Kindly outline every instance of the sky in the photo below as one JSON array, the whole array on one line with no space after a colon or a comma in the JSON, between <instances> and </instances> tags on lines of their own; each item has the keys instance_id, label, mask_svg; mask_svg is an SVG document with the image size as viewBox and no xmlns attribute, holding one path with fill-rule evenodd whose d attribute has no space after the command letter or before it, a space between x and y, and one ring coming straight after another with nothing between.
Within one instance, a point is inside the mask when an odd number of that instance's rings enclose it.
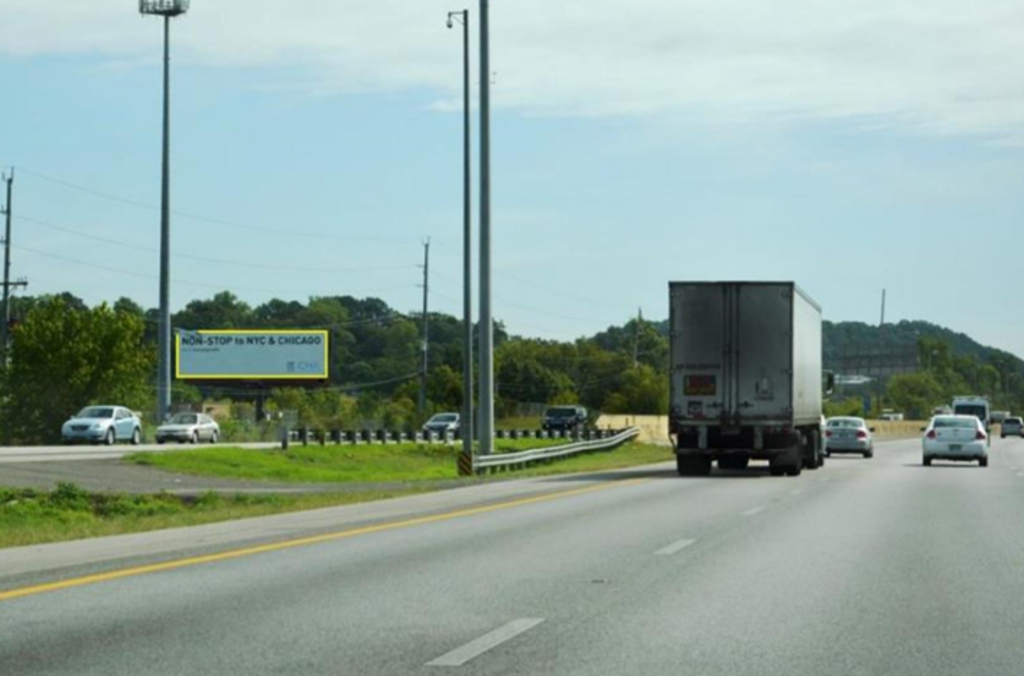
<instances>
[{"instance_id":1,"label":"sky","mask_svg":"<svg viewBox=\"0 0 1024 676\"><path fill-rule=\"evenodd\" d=\"M669 280L794 280L822 305L826 320L878 323L882 289L887 289L887 321L930 320L1024 357L1024 313L1011 311L1024 283L1020 250L1024 208L1024 5L1017 0L848 0L632 0L491 0L492 138L494 313L515 334L565 340L591 334L636 315L665 318ZM430 0L305 0L301 3L197 0L172 26L172 306L228 289L250 304L325 295L377 296L403 312L421 308L423 243L430 239L430 309L462 316L462 39L445 25L447 11L470 8L474 133L479 129L478 5ZM0 0L0 167L15 167L12 276L28 278L30 294L71 291L92 304L127 296L150 308L158 300L161 70L161 20L139 15L132 0Z\"/></svg>"}]
</instances>

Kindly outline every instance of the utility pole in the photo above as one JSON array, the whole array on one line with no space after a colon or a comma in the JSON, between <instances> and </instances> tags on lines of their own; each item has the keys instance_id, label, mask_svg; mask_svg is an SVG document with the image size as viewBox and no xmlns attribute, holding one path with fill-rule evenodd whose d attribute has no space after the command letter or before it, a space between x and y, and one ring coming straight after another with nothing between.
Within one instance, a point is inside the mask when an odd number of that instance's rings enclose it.
<instances>
[{"instance_id":1,"label":"utility pole","mask_svg":"<svg viewBox=\"0 0 1024 676\"><path fill-rule=\"evenodd\" d=\"M10 316L10 288L27 286L27 281L23 279L12 282L10 278L11 258L12 214L12 199L13 193L14 171L13 166L8 174L3 174L3 180L6 184L6 200L3 212L5 217L4 256L2 303L3 320L0 329L0 353L2 353L2 360L0 364L6 365L10 336L9 332Z\"/></svg>"},{"instance_id":2,"label":"utility pole","mask_svg":"<svg viewBox=\"0 0 1024 676\"><path fill-rule=\"evenodd\" d=\"M491 80L489 36L489 0L480 0L480 78L481 84L480 107L480 171L481 175L480 194L480 264L479 372L479 438L481 455L490 455L493 451L494 423L493 323L492 310L491 263L491 208L490 163L490 86Z\"/></svg>"},{"instance_id":3,"label":"utility pole","mask_svg":"<svg viewBox=\"0 0 1024 676\"><path fill-rule=\"evenodd\" d=\"M886 290L884 289L882 290L881 311L881 315L880 326L884 326L885 322L886 300Z\"/></svg>"},{"instance_id":4,"label":"utility pole","mask_svg":"<svg viewBox=\"0 0 1024 676\"><path fill-rule=\"evenodd\" d=\"M430 243L428 239L424 244L423 285L423 297L422 322L421 365L418 409L421 416L426 410L426 398L429 344L428 302L429 284L429 255Z\"/></svg>"},{"instance_id":5,"label":"utility pole","mask_svg":"<svg viewBox=\"0 0 1024 676\"><path fill-rule=\"evenodd\" d=\"M463 358L463 404L460 426L464 456L471 456L473 451L474 433L473 329L472 312L472 261L471 160L471 116L470 93L470 40L469 9L460 12L448 12L448 28L454 27L453 21L460 17L463 28L463 231L463 319L464 323Z\"/></svg>"}]
</instances>

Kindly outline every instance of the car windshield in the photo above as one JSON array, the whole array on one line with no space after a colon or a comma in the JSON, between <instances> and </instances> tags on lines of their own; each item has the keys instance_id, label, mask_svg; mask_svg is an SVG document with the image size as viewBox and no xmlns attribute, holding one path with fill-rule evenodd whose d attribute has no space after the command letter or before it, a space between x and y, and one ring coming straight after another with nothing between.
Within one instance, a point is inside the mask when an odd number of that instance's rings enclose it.
<instances>
[{"instance_id":1,"label":"car windshield","mask_svg":"<svg viewBox=\"0 0 1024 676\"><path fill-rule=\"evenodd\" d=\"M973 429L978 427L978 419L971 417L942 417L934 419L932 427L937 428L968 428Z\"/></svg>"},{"instance_id":2,"label":"car windshield","mask_svg":"<svg viewBox=\"0 0 1024 676\"><path fill-rule=\"evenodd\" d=\"M108 407L88 407L83 409L77 414L76 418L103 419L114 418L114 408Z\"/></svg>"},{"instance_id":3,"label":"car windshield","mask_svg":"<svg viewBox=\"0 0 1024 676\"><path fill-rule=\"evenodd\" d=\"M169 421L170 424L183 425L187 425L196 424L198 421L198 415L191 413L178 413L172 417Z\"/></svg>"},{"instance_id":4,"label":"car windshield","mask_svg":"<svg viewBox=\"0 0 1024 676\"><path fill-rule=\"evenodd\" d=\"M456 414L439 414L431 418L431 422L440 423L449 423L454 422L458 419Z\"/></svg>"},{"instance_id":5,"label":"car windshield","mask_svg":"<svg viewBox=\"0 0 1024 676\"><path fill-rule=\"evenodd\" d=\"M1022 424L1022 420L1019 418L1007 418L1004 422L1004 424L1013 425L1018 425Z\"/></svg>"},{"instance_id":6,"label":"car windshield","mask_svg":"<svg viewBox=\"0 0 1024 676\"><path fill-rule=\"evenodd\" d=\"M864 420L849 418L847 419L833 419L828 421L828 427L833 428L860 428L864 426Z\"/></svg>"},{"instance_id":7,"label":"car windshield","mask_svg":"<svg viewBox=\"0 0 1024 676\"><path fill-rule=\"evenodd\" d=\"M552 408L547 410L546 415L547 417L558 418L566 418L576 416L576 409L569 407L561 407L557 408Z\"/></svg>"}]
</instances>

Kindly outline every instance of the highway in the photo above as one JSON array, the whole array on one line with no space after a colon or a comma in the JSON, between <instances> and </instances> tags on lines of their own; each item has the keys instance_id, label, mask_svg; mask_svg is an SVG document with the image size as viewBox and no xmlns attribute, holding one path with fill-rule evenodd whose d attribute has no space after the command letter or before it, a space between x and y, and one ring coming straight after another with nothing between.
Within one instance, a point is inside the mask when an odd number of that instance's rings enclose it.
<instances>
[{"instance_id":1,"label":"highway","mask_svg":"<svg viewBox=\"0 0 1024 676\"><path fill-rule=\"evenodd\" d=\"M111 446L86 444L50 446L16 446L0 447L0 464L110 460L118 459L134 453L154 453L201 448L217 447L216 445L204 444L195 445L187 444L168 443L166 444L142 444L135 446L128 444L119 444ZM270 448L280 444L276 442L221 444L218 446L226 446L248 448Z\"/></svg>"},{"instance_id":2,"label":"highway","mask_svg":"<svg viewBox=\"0 0 1024 676\"><path fill-rule=\"evenodd\" d=\"M327 675L474 674L681 674L753 676L1020 674L1024 660L1024 440L994 440L988 468L942 463L923 468L917 440L879 443L874 460L834 456L823 469L794 478L771 478L765 468L680 479L669 465L639 471L497 483L398 500L198 529L0 552L0 631L0 664L9 675L262 674ZM76 575L106 573L101 580L79 580Z\"/></svg>"}]
</instances>

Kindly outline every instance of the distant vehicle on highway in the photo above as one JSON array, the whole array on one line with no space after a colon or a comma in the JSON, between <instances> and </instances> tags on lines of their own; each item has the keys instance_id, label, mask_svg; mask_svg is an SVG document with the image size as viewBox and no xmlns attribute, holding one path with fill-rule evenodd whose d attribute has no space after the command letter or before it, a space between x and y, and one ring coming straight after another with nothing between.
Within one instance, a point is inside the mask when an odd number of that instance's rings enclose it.
<instances>
[{"instance_id":1,"label":"distant vehicle on highway","mask_svg":"<svg viewBox=\"0 0 1024 676\"><path fill-rule=\"evenodd\" d=\"M1003 422L1001 428L1001 438L1005 438L1008 436L1016 436L1024 438L1024 419L1017 417L1008 417Z\"/></svg>"},{"instance_id":2,"label":"distant vehicle on highway","mask_svg":"<svg viewBox=\"0 0 1024 676\"><path fill-rule=\"evenodd\" d=\"M220 433L219 424L208 415L189 412L181 412L176 414L169 420L158 428L156 432L156 440L159 445L169 441L176 441L180 443L190 442L196 444L203 440L212 443L217 443Z\"/></svg>"},{"instance_id":3,"label":"distant vehicle on highway","mask_svg":"<svg viewBox=\"0 0 1024 676\"><path fill-rule=\"evenodd\" d=\"M964 396L955 398L952 403L953 415L973 415L979 418L983 424L987 432L989 429L992 421L991 408L989 401L983 397L977 396Z\"/></svg>"},{"instance_id":4,"label":"distant vehicle on highway","mask_svg":"<svg viewBox=\"0 0 1024 676\"><path fill-rule=\"evenodd\" d=\"M922 442L923 462L924 466L930 466L933 460L938 459L962 461L977 461L981 467L987 467L988 434L980 419L973 414L965 415L939 416L932 418L928 426L924 429L925 433Z\"/></svg>"},{"instance_id":5,"label":"distant vehicle on highway","mask_svg":"<svg viewBox=\"0 0 1024 676\"><path fill-rule=\"evenodd\" d=\"M861 454L865 458L873 458L873 436L874 428L869 428L864 419L857 417L834 417L827 420L825 435L825 448L828 455L835 453L852 453Z\"/></svg>"},{"instance_id":6,"label":"distant vehicle on highway","mask_svg":"<svg viewBox=\"0 0 1024 676\"><path fill-rule=\"evenodd\" d=\"M449 412L434 414L423 426L422 430L425 432L433 432L439 434L448 433L453 434L458 432L460 428L460 414Z\"/></svg>"},{"instance_id":7,"label":"distant vehicle on highway","mask_svg":"<svg viewBox=\"0 0 1024 676\"><path fill-rule=\"evenodd\" d=\"M549 431L573 431L584 428L587 424L588 418L587 409L581 406L557 406L548 408L544 414L542 422L542 429Z\"/></svg>"},{"instance_id":8,"label":"distant vehicle on highway","mask_svg":"<svg viewBox=\"0 0 1024 676\"><path fill-rule=\"evenodd\" d=\"M135 413L126 407L113 405L99 405L84 408L62 425L62 440L66 445L78 442L98 443L102 442L108 445L113 445L118 442L129 442L136 445L141 442L142 422Z\"/></svg>"}]
</instances>

